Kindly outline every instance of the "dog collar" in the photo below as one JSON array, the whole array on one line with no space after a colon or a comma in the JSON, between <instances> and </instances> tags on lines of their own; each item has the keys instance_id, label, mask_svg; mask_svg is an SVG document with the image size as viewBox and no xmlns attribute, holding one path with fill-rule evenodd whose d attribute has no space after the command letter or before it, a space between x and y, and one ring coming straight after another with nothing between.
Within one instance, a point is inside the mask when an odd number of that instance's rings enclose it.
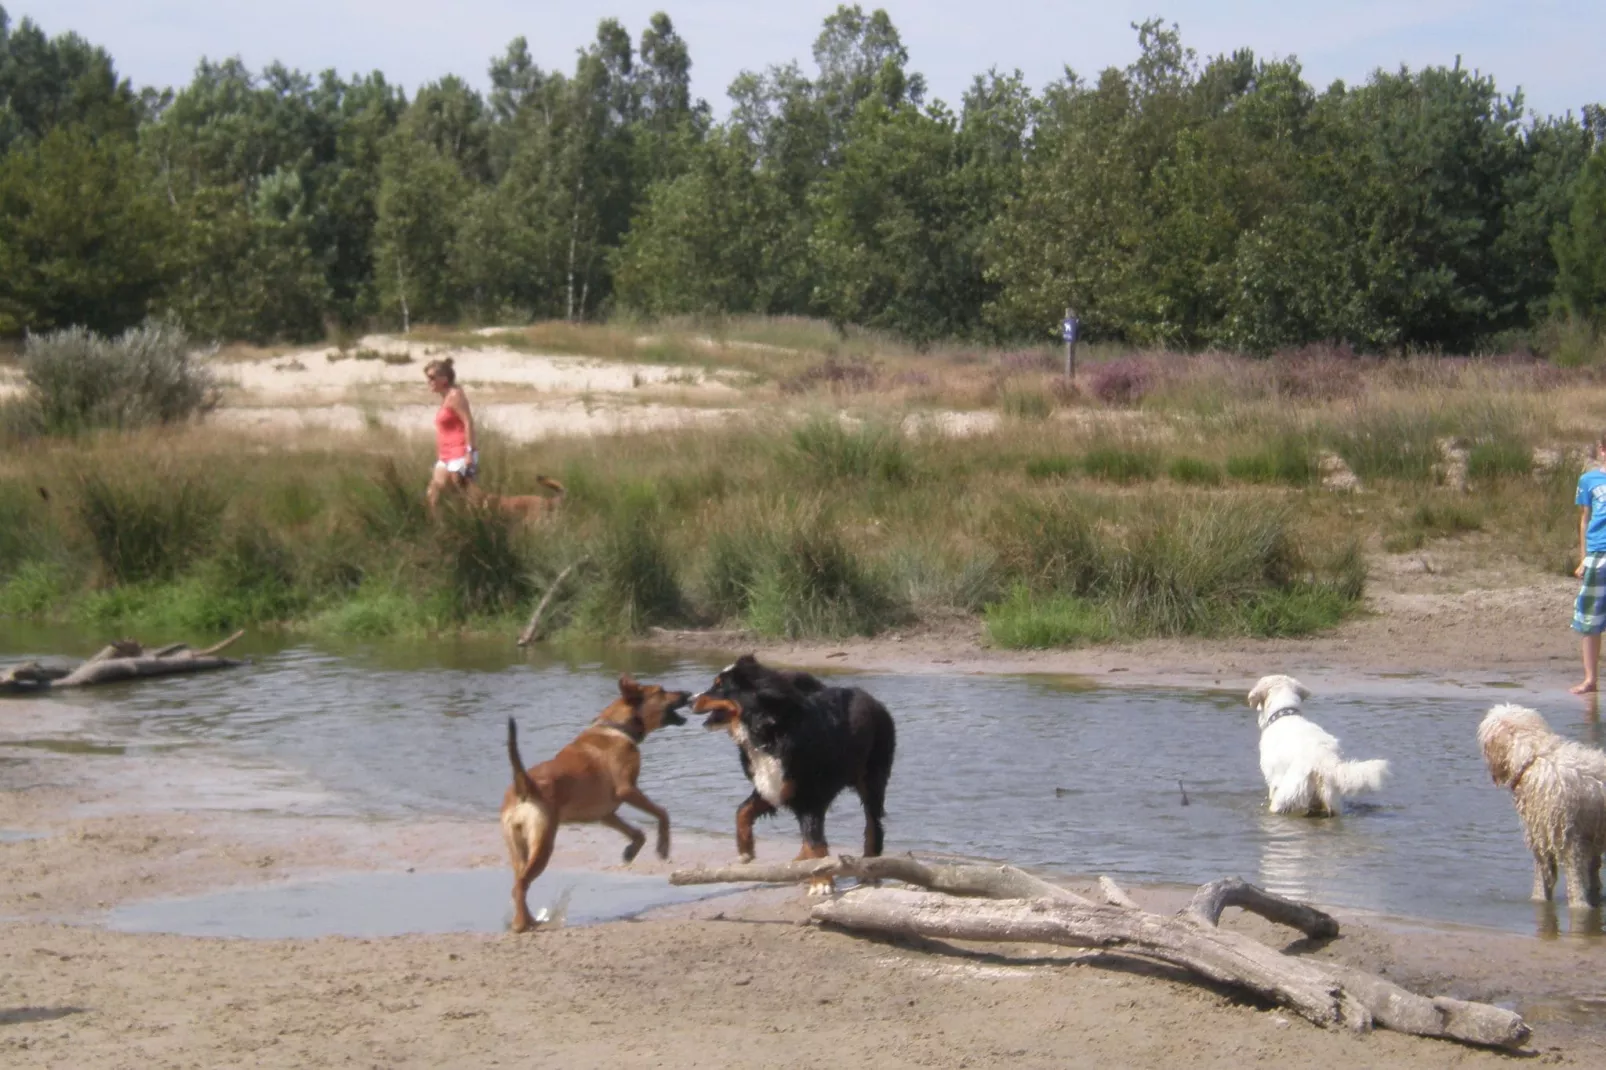
<instances>
[{"instance_id":1,"label":"dog collar","mask_svg":"<svg viewBox=\"0 0 1606 1070\"><path fill-rule=\"evenodd\" d=\"M1267 718L1261 729L1263 731L1268 728L1274 723L1281 718L1289 715L1299 713L1300 706L1286 706L1271 713Z\"/></svg>"},{"instance_id":2,"label":"dog collar","mask_svg":"<svg viewBox=\"0 0 1606 1070\"><path fill-rule=\"evenodd\" d=\"M591 727L596 730L603 730L615 732L623 736L631 742L640 745L646 733L644 727L638 718L632 717L629 721L622 723L597 721Z\"/></svg>"},{"instance_id":3,"label":"dog collar","mask_svg":"<svg viewBox=\"0 0 1606 1070\"><path fill-rule=\"evenodd\" d=\"M1510 785L1510 789L1514 794L1519 786L1523 778L1535 762L1537 760L1537 756L1532 757L1520 768L1512 779Z\"/></svg>"}]
</instances>

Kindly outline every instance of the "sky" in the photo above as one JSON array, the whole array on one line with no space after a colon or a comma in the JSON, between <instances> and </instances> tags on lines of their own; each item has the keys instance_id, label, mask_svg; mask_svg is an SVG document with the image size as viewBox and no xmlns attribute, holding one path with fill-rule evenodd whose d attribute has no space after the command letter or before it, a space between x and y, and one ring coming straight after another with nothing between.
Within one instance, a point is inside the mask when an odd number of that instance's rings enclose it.
<instances>
[{"instance_id":1,"label":"sky","mask_svg":"<svg viewBox=\"0 0 1606 1070\"><path fill-rule=\"evenodd\" d=\"M1297 0L1101 0L886 0L861 6L886 8L910 53L909 69L925 74L931 97L956 105L975 74L1019 69L1035 90L1060 76L1067 66L1085 76L1130 63L1137 51L1132 23L1157 15L1180 26L1183 42L1204 58L1247 46L1263 57L1297 57L1318 90L1337 79L1359 84L1374 70L1455 63L1493 75L1503 93L1522 88L1529 109L1553 116L1606 100L1606 63L1601 63L1602 0L1326 0L1318 5ZM275 60L312 73L332 67L345 76L377 69L409 90L452 73L485 89L489 62L522 34L539 66L571 71L576 52L592 41L600 18L617 17L636 39L653 12L666 10L691 51L693 94L707 100L721 117L728 111L727 87L738 73L796 60L812 75L812 42L837 3L806 0L282 0L0 0L15 22L29 16L50 35L71 30L110 51L120 73L138 86L188 83L198 59L238 56L255 69Z\"/></svg>"}]
</instances>

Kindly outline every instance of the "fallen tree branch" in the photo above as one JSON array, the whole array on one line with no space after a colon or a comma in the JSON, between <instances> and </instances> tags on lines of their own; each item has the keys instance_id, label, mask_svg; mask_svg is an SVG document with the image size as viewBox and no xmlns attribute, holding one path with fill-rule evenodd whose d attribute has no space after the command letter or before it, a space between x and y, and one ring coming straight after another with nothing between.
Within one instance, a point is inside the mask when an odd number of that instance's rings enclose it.
<instances>
[{"instance_id":1,"label":"fallen tree branch","mask_svg":"<svg viewBox=\"0 0 1606 1070\"><path fill-rule=\"evenodd\" d=\"M813 908L813 919L853 931L990 942L1034 942L1123 952L1178 966L1212 982L1248 990L1325 1027L1344 1026L1361 1031L1378 1026L1409 1033L1502 1048L1519 1047L1531 1033L1519 1015L1493 1006L1417 995L1383 979L1351 968L1282 954L1244 935L1215 927L1190 909L1177 916L1164 916L1124 907L1040 900L1022 901L962 900L921 892L865 887Z\"/></svg>"},{"instance_id":2,"label":"fallen tree branch","mask_svg":"<svg viewBox=\"0 0 1606 1070\"><path fill-rule=\"evenodd\" d=\"M200 651L193 651L185 644L172 644L147 653L137 641L125 640L114 642L73 668L45 667L33 662L22 664L0 673L0 694L26 693L94 685L175 674L200 672L241 666L243 661L215 656L218 652L244 635L242 631L217 644Z\"/></svg>"},{"instance_id":3,"label":"fallen tree branch","mask_svg":"<svg viewBox=\"0 0 1606 1070\"><path fill-rule=\"evenodd\" d=\"M782 863L748 864L677 871L670 875L671 884L750 882L787 883L837 875L866 881L897 880L927 888L928 892L864 887L814 907L813 920L856 932L993 942L1037 942L1137 956L1179 967L1210 982L1243 989L1283 1006L1322 1026L1365 1030L1375 1027L1499 1048L1517 1048L1531 1033L1519 1015L1491 1005L1414 994L1382 978L1339 964L1284 954L1245 935L1217 926L1227 907L1238 907L1321 940L1339 933L1337 921L1321 910L1268 892L1235 877L1201 886L1186 909L1173 917L1142 911L1116 882L1105 876L1098 882L1106 904L1097 904L1012 866L924 862L909 856L843 857Z\"/></svg>"},{"instance_id":4,"label":"fallen tree branch","mask_svg":"<svg viewBox=\"0 0 1606 1070\"><path fill-rule=\"evenodd\" d=\"M1140 908L1115 881L1107 876L1101 875L1099 879L1100 890L1106 902L1111 905L1135 910Z\"/></svg>"},{"instance_id":5,"label":"fallen tree branch","mask_svg":"<svg viewBox=\"0 0 1606 1070\"><path fill-rule=\"evenodd\" d=\"M1337 922L1329 915L1312 907L1265 891L1239 878L1226 878L1203 886L1198 890L1185 912L1200 923L1213 927L1218 926L1220 915L1226 907L1235 906L1259 915L1273 922L1297 929L1309 937L1319 939L1337 937L1339 930Z\"/></svg>"},{"instance_id":6,"label":"fallen tree branch","mask_svg":"<svg viewBox=\"0 0 1606 1070\"><path fill-rule=\"evenodd\" d=\"M781 863L748 863L715 868L674 871L670 876L671 885L738 882L791 883L822 877L850 877L864 881L897 880L956 896L1002 899L1043 899L1087 904L1087 900L1075 893L1034 876L1014 866L959 863L925 863L911 856L856 857L845 856Z\"/></svg>"},{"instance_id":7,"label":"fallen tree branch","mask_svg":"<svg viewBox=\"0 0 1606 1070\"><path fill-rule=\"evenodd\" d=\"M582 557L564 568L553 581L533 612L526 626L517 638L516 645L523 648L538 638L541 619L545 611L564 581L574 569L584 562L588 558Z\"/></svg>"}]
</instances>

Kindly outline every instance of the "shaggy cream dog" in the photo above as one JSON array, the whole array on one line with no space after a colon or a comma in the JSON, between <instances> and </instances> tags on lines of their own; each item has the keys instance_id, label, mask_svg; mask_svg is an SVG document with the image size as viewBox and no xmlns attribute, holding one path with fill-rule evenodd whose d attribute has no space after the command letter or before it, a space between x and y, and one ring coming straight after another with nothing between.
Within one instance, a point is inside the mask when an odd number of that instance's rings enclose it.
<instances>
[{"instance_id":1,"label":"shaggy cream dog","mask_svg":"<svg viewBox=\"0 0 1606 1070\"><path fill-rule=\"evenodd\" d=\"M1509 703L1493 707L1478 726L1477 737L1494 783L1510 789L1535 861L1534 900L1552 900L1560 867L1565 866L1571 908L1601 905L1601 864L1606 842L1606 753L1556 735L1537 711Z\"/></svg>"},{"instance_id":2,"label":"shaggy cream dog","mask_svg":"<svg viewBox=\"0 0 1606 1070\"><path fill-rule=\"evenodd\" d=\"M1342 761L1337 739L1301 715L1301 701L1311 693L1297 680L1284 674L1264 676L1249 693L1247 703L1259 712L1261 770L1269 791L1269 806L1273 813L1312 816L1329 816L1337 813L1343 796L1366 790L1379 790L1388 772L1387 760Z\"/></svg>"}]
</instances>

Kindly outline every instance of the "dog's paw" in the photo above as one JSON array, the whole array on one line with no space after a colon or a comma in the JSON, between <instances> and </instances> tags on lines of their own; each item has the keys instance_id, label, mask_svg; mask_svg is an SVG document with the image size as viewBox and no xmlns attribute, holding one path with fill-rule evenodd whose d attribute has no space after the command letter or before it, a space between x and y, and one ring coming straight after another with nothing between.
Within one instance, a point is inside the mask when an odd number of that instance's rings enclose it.
<instances>
[{"instance_id":1,"label":"dog's paw","mask_svg":"<svg viewBox=\"0 0 1606 1070\"><path fill-rule=\"evenodd\" d=\"M633 842L625 847L622 853L622 861L627 864L633 862L639 853L643 845L641 842Z\"/></svg>"},{"instance_id":2,"label":"dog's paw","mask_svg":"<svg viewBox=\"0 0 1606 1070\"><path fill-rule=\"evenodd\" d=\"M811 879L807 885L806 894L811 897L825 896L833 894L834 884L830 877Z\"/></svg>"},{"instance_id":3,"label":"dog's paw","mask_svg":"<svg viewBox=\"0 0 1606 1070\"><path fill-rule=\"evenodd\" d=\"M743 864L749 864L753 862L756 856L752 853L744 853L739 855L739 862Z\"/></svg>"},{"instance_id":4,"label":"dog's paw","mask_svg":"<svg viewBox=\"0 0 1606 1070\"><path fill-rule=\"evenodd\" d=\"M670 856L670 845L668 841L660 841L656 847L656 851L659 858L663 860L668 860Z\"/></svg>"}]
</instances>

